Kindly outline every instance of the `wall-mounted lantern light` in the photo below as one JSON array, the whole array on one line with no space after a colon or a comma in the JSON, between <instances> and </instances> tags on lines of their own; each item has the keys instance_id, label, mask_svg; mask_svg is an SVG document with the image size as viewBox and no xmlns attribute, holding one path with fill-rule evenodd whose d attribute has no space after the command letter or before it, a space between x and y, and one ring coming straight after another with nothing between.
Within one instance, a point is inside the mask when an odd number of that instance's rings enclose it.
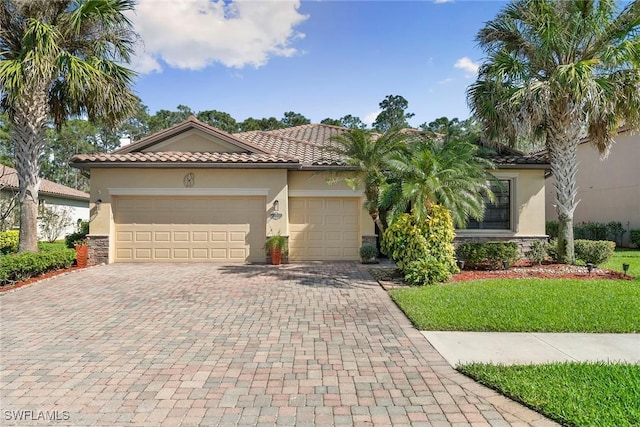
<instances>
[{"instance_id":1,"label":"wall-mounted lantern light","mask_svg":"<svg viewBox=\"0 0 640 427\"><path fill-rule=\"evenodd\" d=\"M274 220L278 220L278 219L282 218L282 213L279 212L279 201L277 200L275 200L272 207L273 211L269 214L270 218Z\"/></svg>"},{"instance_id":2,"label":"wall-mounted lantern light","mask_svg":"<svg viewBox=\"0 0 640 427\"><path fill-rule=\"evenodd\" d=\"M100 209L101 203L102 205L102 201L101 199L97 199L94 203L96 210L97 211L101 210Z\"/></svg>"}]
</instances>

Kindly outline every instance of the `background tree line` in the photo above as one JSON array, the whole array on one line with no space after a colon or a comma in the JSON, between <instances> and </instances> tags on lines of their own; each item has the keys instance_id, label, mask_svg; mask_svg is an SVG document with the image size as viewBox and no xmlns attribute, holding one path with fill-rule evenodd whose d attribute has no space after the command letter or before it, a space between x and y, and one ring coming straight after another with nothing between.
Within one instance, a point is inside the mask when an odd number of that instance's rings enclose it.
<instances>
[{"instance_id":1,"label":"background tree line","mask_svg":"<svg viewBox=\"0 0 640 427\"><path fill-rule=\"evenodd\" d=\"M111 151L120 147L122 137L134 141L182 122L192 115L201 121L228 133L262 130L267 131L309 124L312 121L300 113L292 111L285 112L280 119L273 116L261 118L250 117L242 121L238 121L227 112L216 110L193 111L189 106L178 105L175 110L162 109L153 114L149 114L149 108L139 99L134 113L115 130L104 124L77 118L70 119L57 131L52 123L46 133L46 143L41 159L41 177L74 188L87 191L89 187L88 179L80 174L80 171L69 167L68 163L72 156L80 154ZM404 97L397 95L389 95L379 105L381 112L370 128L359 117L349 114L336 119L326 118L319 123L353 129L369 130L383 133L394 128L403 128L410 127L408 120L415 115L408 112L408 102ZM462 120L441 117L431 122L420 124L419 129L444 135L448 138L471 134L479 136L479 127L472 119ZM0 163L14 167L14 154L9 139L10 122L6 113L1 113L0 118Z\"/></svg>"}]
</instances>

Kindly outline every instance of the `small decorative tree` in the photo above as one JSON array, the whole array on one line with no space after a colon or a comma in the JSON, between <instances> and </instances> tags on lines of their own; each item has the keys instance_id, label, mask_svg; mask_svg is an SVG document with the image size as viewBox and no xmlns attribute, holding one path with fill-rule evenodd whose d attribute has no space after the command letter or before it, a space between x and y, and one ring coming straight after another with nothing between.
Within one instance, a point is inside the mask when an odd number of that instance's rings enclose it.
<instances>
[{"instance_id":1,"label":"small decorative tree","mask_svg":"<svg viewBox=\"0 0 640 427\"><path fill-rule=\"evenodd\" d=\"M44 206L39 216L39 227L43 238L49 242L53 242L57 240L66 228L73 224L70 209L65 207L50 207Z\"/></svg>"}]
</instances>

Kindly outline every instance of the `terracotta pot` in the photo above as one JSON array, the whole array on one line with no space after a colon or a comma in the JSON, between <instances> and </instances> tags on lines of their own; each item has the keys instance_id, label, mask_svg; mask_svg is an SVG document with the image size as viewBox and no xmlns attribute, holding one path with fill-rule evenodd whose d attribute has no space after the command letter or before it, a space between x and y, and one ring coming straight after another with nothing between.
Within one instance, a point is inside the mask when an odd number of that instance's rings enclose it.
<instances>
[{"instance_id":1,"label":"terracotta pot","mask_svg":"<svg viewBox=\"0 0 640 427\"><path fill-rule=\"evenodd\" d=\"M282 250L278 248L271 248L270 251L271 261L272 265L280 265L282 261Z\"/></svg>"},{"instance_id":2,"label":"terracotta pot","mask_svg":"<svg viewBox=\"0 0 640 427\"><path fill-rule=\"evenodd\" d=\"M84 245L82 246L77 246L75 247L76 253L76 264L77 266L82 268L87 267L88 255L88 246Z\"/></svg>"}]
</instances>

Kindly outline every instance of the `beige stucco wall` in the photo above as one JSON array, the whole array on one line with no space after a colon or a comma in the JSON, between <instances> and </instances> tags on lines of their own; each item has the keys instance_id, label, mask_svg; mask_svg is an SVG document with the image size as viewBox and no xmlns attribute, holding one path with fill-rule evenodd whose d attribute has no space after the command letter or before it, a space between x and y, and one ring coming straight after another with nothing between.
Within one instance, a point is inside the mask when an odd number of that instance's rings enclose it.
<instances>
[{"instance_id":1,"label":"beige stucco wall","mask_svg":"<svg viewBox=\"0 0 640 427\"><path fill-rule=\"evenodd\" d=\"M357 191L349 187L341 177L347 177L349 174L343 174L337 175L333 173L321 172L297 171L290 171L288 174L288 188L290 197L296 195L305 197L312 196L324 196L361 197L364 203L363 191L359 190ZM375 229L374 224L363 204L360 221L361 227L360 231L362 236L375 236Z\"/></svg>"},{"instance_id":2,"label":"beige stucco wall","mask_svg":"<svg viewBox=\"0 0 640 427\"><path fill-rule=\"evenodd\" d=\"M588 143L580 145L578 151L579 168L577 175L578 190L576 198L579 202L574 214L574 222L596 222L607 223L613 221L620 221L627 232L623 237L623 245L629 242L629 229L640 228L640 135L631 135L627 133L617 137L608 157L604 160L600 159L599 152ZM554 177L549 177L546 184L546 214L547 220L557 220L557 215L554 204L555 198Z\"/></svg>"},{"instance_id":3,"label":"beige stucco wall","mask_svg":"<svg viewBox=\"0 0 640 427\"><path fill-rule=\"evenodd\" d=\"M109 169L93 168L91 172L91 212L90 233L96 235L108 235L112 238L115 231L111 201L114 194L145 195L156 195L169 194L176 197L195 195L258 195L262 192L266 192L265 216L267 216L265 235L270 235L280 233L284 235L288 234L287 225L287 171L282 169L256 169L252 170L226 169L183 169L119 168ZM275 220L268 216L273 209L274 200L279 201L282 218ZM194 186L186 188L183 181L187 173L194 173ZM96 210L95 201L99 199L103 201ZM110 261L113 259L114 246L111 245Z\"/></svg>"},{"instance_id":4,"label":"beige stucco wall","mask_svg":"<svg viewBox=\"0 0 640 427\"><path fill-rule=\"evenodd\" d=\"M238 147L227 143L210 135L206 135L198 130L190 130L163 142L155 144L141 151L146 152L179 151L188 152L240 152L245 151Z\"/></svg>"},{"instance_id":5,"label":"beige stucco wall","mask_svg":"<svg viewBox=\"0 0 640 427\"><path fill-rule=\"evenodd\" d=\"M545 236L545 186L544 171L535 169L515 169L511 170L501 170L492 172L498 179L512 179L515 184L512 196L515 197L512 214L512 230L503 231L499 230L457 230L456 234L461 237L470 236L483 236L494 235L502 237L540 237Z\"/></svg>"}]
</instances>

